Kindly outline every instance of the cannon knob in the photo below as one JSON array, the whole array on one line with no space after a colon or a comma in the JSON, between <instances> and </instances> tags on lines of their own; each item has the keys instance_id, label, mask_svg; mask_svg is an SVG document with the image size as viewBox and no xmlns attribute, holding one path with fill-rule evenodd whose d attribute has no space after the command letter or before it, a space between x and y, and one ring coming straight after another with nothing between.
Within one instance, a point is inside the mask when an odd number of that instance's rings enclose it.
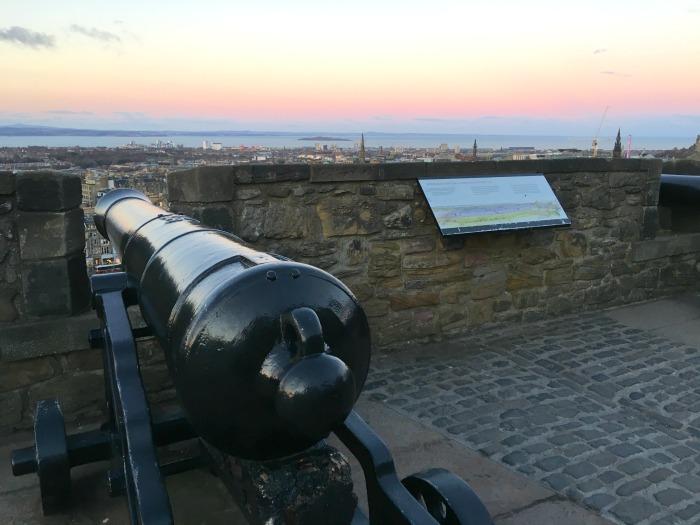
<instances>
[{"instance_id":1,"label":"cannon knob","mask_svg":"<svg viewBox=\"0 0 700 525\"><path fill-rule=\"evenodd\" d=\"M281 323L284 339L291 356L291 364L286 367L280 378L275 400L276 411L293 432L304 438L315 440L325 437L332 428L343 421L351 411L356 398L355 381L351 371L342 360L327 353L320 321L315 311L307 307L297 308L282 316Z\"/></svg>"}]
</instances>

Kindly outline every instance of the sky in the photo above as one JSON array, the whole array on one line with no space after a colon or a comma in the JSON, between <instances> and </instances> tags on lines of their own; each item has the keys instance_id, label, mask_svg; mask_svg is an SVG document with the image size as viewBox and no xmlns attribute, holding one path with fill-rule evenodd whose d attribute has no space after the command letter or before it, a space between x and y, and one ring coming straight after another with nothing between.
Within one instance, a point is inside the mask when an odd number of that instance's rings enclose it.
<instances>
[{"instance_id":1,"label":"sky","mask_svg":"<svg viewBox=\"0 0 700 525\"><path fill-rule=\"evenodd\" d=\"M602 133L616 131L647 136L695 137L700 129L700 0L590 0L586 2L491 0L362 0L329 2L317 0L196 1L158 0L1 0L0 5L0 124L16 123L111 129L359 131L571 135L594 135L608 106Z\"/></svg>"}]
</instances>

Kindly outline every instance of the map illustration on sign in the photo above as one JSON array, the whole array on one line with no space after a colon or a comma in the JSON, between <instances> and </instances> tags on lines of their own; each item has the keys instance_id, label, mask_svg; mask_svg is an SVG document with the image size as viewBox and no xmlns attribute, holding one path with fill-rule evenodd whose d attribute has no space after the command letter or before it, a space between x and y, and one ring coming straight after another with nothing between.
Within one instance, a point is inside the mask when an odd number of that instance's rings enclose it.
<instances>
[{"instance_id":1,"label":"map illustration on sign","mask_svg":"<svg viewBox=\"0 0 700 525\"><path fill-rule=\"evenodd\" d=\"M419 179L419 183L437 222L442 235L450 235L481 232L571 225L571 223L544 176L540 174L526 174L528 175L449 178L431 179Z\"/></svg>"}]
</instances>

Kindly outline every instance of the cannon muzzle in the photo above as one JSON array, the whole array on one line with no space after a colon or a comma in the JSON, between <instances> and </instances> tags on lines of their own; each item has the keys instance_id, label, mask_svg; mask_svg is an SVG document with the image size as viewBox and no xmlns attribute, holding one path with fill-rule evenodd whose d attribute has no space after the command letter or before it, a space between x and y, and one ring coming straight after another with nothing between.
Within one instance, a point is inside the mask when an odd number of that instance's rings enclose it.
<instances>
[{"instance_id":1,"label":"cannon muzzle","mask_svg":"<svg viewBox=\"0 0 700 525\"><path fill-rule=\"evenodd\" d=\"M285 456L310 447L347 418L362 388L368 372L370 353L370 337L366 316L351 291L337 279L318 268L254 250L229 233L206 227L186 216L169 213L153 205L141 192L120 188L104 195L95 206L95 223L100 233L111 241L122 260L124 270L137 285L141 313L163 349L172 379L188 420L203 439L229 454L248 459L269 459Z\"/></svg>"}]
</instances>

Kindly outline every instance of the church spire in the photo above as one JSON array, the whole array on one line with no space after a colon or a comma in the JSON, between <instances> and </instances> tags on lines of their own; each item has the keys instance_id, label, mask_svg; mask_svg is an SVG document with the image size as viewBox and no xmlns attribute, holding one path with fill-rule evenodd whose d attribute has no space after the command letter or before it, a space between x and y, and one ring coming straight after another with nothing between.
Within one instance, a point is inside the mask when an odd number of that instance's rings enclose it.
<instances>
[{"instance_id":1,"label":"church spire","mask_svg":"<svg viewBox=\"0 0 700 525\"><path fill-rule=\"evenodd\" d=\"M613 151L613 158L621 158L622 156L621 132L619 128L618 131Z\"/></svg>"},{"instance_id":2,"label":"church spire","mask_svg":"<svg viewBox=\"0 0 700 525\"><path fill-rule=\"evenodd\" d=\"M359 153L360 161L362 163L366 162L365 145L364 139L364 135L362 132L361 136L360 149Z\"/></svg>"},{"instance_id":3,"label":"church spire","mask_svg":"<svg viewBox=\"0 0 700 525\"><path fill-rule=\"evenodd\" d=\"M472 155L472 160L477 160L477 143L476 138L474 141Z\"/></svg>"}]
</instances>

